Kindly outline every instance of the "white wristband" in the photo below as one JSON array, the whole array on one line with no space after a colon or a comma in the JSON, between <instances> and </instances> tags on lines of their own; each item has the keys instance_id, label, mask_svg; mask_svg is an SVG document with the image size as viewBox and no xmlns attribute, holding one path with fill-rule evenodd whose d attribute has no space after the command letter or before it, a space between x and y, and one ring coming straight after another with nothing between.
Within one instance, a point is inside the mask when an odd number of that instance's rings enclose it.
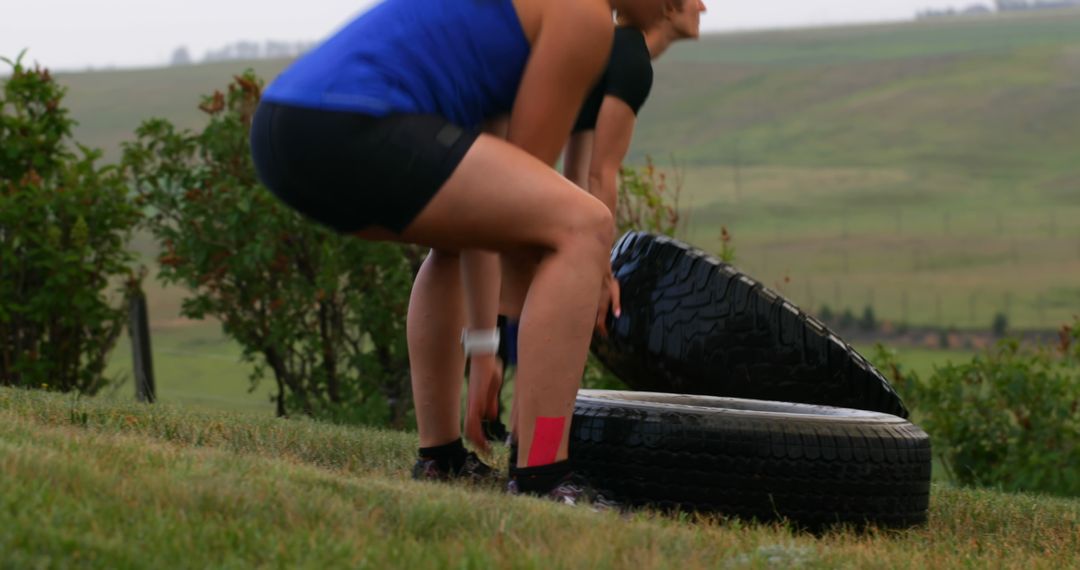
<instances>
[{"instance_id":1,"label":"white wristband","mask_svg":"<svg viewBox=\"0 0 1080 570\"><path fill-rule=\"evenodd\" d=\"M499 328L487 330L473 330L463 329L461 340L465 355L493 355L498 353L500 337Z\"/></svg>"}]
</instances>

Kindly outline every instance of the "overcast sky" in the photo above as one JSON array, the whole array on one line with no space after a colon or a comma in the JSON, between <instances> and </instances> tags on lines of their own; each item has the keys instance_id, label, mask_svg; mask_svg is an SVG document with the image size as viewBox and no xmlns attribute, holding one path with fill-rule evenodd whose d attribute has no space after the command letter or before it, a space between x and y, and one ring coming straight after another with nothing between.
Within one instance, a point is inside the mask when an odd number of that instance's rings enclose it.
<instances>
[{"instance_id":1,"label":"overcast sky","mask_svg":"<svg viewBox=\"0 0 1080 570\"><path fill-rule=\"evenodd\" d=\"M24 48L30 48L29 58L55 69L81 69L90 66L150 66L166 64L177 46L186 45L195 59L201 59L205 52L239 40L317 41L372 4L376 0L169 0L7 0L0 12L0 56L13 57ZM989 0L952 1L944 0L705 0L709 10L702 23L707 31L744 30L796 26L911 19L917 10L970 4Z\"/></svg>"}]
</instances>

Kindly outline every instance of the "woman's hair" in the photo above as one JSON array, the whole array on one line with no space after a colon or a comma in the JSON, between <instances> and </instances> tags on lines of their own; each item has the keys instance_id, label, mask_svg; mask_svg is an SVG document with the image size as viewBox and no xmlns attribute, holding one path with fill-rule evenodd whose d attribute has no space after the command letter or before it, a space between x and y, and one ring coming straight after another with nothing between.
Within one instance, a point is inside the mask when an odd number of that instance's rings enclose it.
<instances>
[{"instance_id":1,"label":"woman's hair","mask_svg":"<svg viewBox=\"0 0 1080 570\"><path fill-rule=\"evenodd\" d=\"M652 0L650 5L638 0L632 0L624 3L628 6L623 9L615 9L615 17L616 23L621 26L630 26L644 29L654 24L662 18L666 10L682 10L687 0Z\"/></svg>"}]
</instances>

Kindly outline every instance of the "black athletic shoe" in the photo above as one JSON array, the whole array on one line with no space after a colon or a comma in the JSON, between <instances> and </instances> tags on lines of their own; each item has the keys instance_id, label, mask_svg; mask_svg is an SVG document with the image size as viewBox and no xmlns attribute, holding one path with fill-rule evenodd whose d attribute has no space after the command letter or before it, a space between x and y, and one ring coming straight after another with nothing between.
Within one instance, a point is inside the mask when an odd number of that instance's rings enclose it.
<instances>
[{"instance_id":1,"label":"black athletic shoe","mask_svg":"<svg viewBox=\"0 0 1080 570\"><path fill-rule=\"evenodd\" d=\"M604 495L593 487L585 477L575 472L571 472L564 477L550 490L540 496L559 503L571 506L584 505L589 506L598 511L615 510L622 510L623 506L618 502ZM507 492L512 495L526 494L521 491L516 480L512 479L507 483Z\"/></svg>"},{"instance_id":2,"label":"black athletic shoe","mask_svg":"<svg viewBox=\"0 0 1080 570\"><path fill-rule=\"evenodd\" d=\"M412 475L414 480L433 481L465 480L474 483L486 483L491 482L497 478L499 474L494 468L483 463L475 453L469 452L466 456L465 460L460 469L456 470L444 470L440 468L436 460L419 458L413 468Z\"/></svg>"},{"instance_id":3,"label":"black athletic shoe","mask_svg":"<svg viewBox=\"0 0 1080 570\"><path fill-rule=\"evenodd\" d=\"M508 430L504 423L499 418L494 419L485 419L481 420L482 428L486 437L489 441L502 443L508 440L509 434ZM500 393L501 396L501 388Z\"/></svg>"}]
</instances>

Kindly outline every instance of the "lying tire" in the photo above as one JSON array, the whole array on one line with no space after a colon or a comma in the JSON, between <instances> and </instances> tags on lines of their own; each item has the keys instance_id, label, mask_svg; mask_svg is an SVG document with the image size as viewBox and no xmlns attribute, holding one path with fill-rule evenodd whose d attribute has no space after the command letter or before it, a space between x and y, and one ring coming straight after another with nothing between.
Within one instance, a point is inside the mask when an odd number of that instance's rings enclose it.
<instances>
[{"instance_id":1,"label":"lying tire","mask_svg":"<svg viewBox=\"0 0 1080 570\"><path fill-rule=\"evenodd\" d=\"M608 338L594 337L592 351L618 377L634 390L719 396L837 406L908 416L908 411L886 379L859 354L824 325L760 283L706 253L669 238L633 232L623 237L612 251L612 268L621 286L622 313L619 319L609 316Z\"/></svg>"},{"instance_id":2,"label":"lying tire","mask_svg":"<svg viewBox=\"0 0 1080 570\"><path fill-rule=\"evenodd\" d=\"M786 519L805 529L818 529L838 524L903 528L927 522L932 455L928 435L909 422L894 415L840 408L703 396L583 390L578 395L571 434L571 453L576 465L599 488L630 504L709 512L762 521Z\"/></svg>"}]
</instances>

